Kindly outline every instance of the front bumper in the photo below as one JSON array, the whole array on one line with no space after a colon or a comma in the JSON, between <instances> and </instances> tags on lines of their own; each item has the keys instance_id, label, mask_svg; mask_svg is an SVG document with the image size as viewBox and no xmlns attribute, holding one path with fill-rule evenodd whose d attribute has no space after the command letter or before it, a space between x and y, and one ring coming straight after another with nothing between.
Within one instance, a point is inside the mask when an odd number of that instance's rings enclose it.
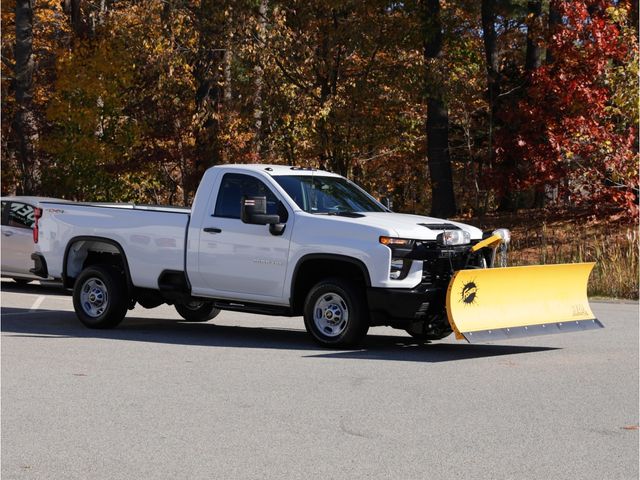
<instances>
[{"instance_id":1,"label":"front bumper","mask_svg":"<svg viewBox=\"0 0 640 480\"><path fill-rule=\"evenodd\" d=\"M450 280L456 271L461 270L494 267L496 249L503 239L487 232L482 240L474 240L470 244L450 246L444 246L434 241L414 241L414 245L409 249L392 248L392 258L416 261L422 261L422 281L416 287L409 289L371 287L367 289L367 301L370 313L370 325L389 325L402 328L406 325L426 320L439 322L446 321L446 295Z\"/></svg>"},{"instance_id":2,"label":"front bumper","mask_svg":"<svg viewBox=\"0 0 640 480\"><path fill-rule=\"evenodd\" d=\"M414 322L426 319L434 315L444 312L445 304L446 288L422 285L414 289L367 288L367 301L370 314L371 325L386 325L397 326L408 325Z\"/></svg>"}]
</instances>

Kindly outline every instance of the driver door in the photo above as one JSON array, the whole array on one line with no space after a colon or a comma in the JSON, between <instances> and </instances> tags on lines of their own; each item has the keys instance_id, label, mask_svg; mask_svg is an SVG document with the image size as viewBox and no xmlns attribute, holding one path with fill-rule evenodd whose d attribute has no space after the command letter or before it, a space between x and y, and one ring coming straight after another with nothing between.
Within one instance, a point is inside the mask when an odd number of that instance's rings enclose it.
<instances>
[{"instance_id":1,"label":"driver door","mask_svg":"<svg viewBox=\"0 0 640 480\"><path fill-rule=\"evenodd\" d=\"M247 174L227 173L222 179L212 214L204 222L199 241L198 268L206 289L206 296L226 298L235 298L278 303L282 303L285 296L288 302L288 293L284 295L283 288L287 268L293 216L274 192L259 178ZM271 235L268 225L252 225L243 223L240 218L241 200L242 196L267 196L267 214L278 214L286 226L282 235Z\"/></svg>"}]
</instances>

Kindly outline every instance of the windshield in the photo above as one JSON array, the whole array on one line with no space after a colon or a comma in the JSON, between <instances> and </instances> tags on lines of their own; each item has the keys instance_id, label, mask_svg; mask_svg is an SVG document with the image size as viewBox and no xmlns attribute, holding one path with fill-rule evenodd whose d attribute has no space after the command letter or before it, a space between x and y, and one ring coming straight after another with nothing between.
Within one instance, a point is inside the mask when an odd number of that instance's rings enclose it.
<instances>
[{"instance_id":1,"label":"windshield","mask_svg":"<svg viewBox=\"0 0 640 480\"><path fill-rule=\"evenodd\" d=\"M274 180L282 187L301 209L309 213L328 214L338 214L348 212L385 212L384 207L377 203L353 183L342 177L333 177L309 175L310 176L273 176Z\"/></svg>"}]
</instances>

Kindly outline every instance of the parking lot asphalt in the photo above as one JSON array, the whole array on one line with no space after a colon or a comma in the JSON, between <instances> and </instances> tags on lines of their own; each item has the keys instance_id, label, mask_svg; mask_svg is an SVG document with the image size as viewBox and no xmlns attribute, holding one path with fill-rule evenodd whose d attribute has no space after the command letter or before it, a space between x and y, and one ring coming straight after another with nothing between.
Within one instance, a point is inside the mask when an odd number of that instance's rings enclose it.
<instances>
[{"instance_id":1,"label":"parking lot asphalt","mask_svg":"<svg viewBox=\"0 0 640 480\"><path fill-rule=\"evenodd\" d=\"M304 331L302 320L225 312L206 324L183 323L172 307L132 310L118 329L103 331L88 330L76 320L69 294L55 287L20 286L2 280L1 409L2 479L593 479L638 479L638 303L592 303L592 308L606 329L471 345L450 338L428 344L417 343L403 332L383 327L372 328L364 346L356 350L328 350L315 346Z\"/></svg>"}]
</instances>

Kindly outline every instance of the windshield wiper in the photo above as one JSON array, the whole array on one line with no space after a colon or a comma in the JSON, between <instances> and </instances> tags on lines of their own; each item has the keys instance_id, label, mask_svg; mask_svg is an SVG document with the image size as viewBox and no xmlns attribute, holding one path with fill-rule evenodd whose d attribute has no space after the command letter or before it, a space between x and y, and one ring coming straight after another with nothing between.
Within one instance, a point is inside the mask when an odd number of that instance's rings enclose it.
<instances>
[{"instance_id":1,"label":"windshield wiper","mask_svg":"<svg viewBox=\"0 0 640 480\"><path fill-rule=\"evenodd\" d=\"M352 211L334 211L330 212L323 212L323 214L325 214L329 216L340 216L352 218L360 218L366 216L361 213L356 212Z\"/></svg>"}]
</instances>

